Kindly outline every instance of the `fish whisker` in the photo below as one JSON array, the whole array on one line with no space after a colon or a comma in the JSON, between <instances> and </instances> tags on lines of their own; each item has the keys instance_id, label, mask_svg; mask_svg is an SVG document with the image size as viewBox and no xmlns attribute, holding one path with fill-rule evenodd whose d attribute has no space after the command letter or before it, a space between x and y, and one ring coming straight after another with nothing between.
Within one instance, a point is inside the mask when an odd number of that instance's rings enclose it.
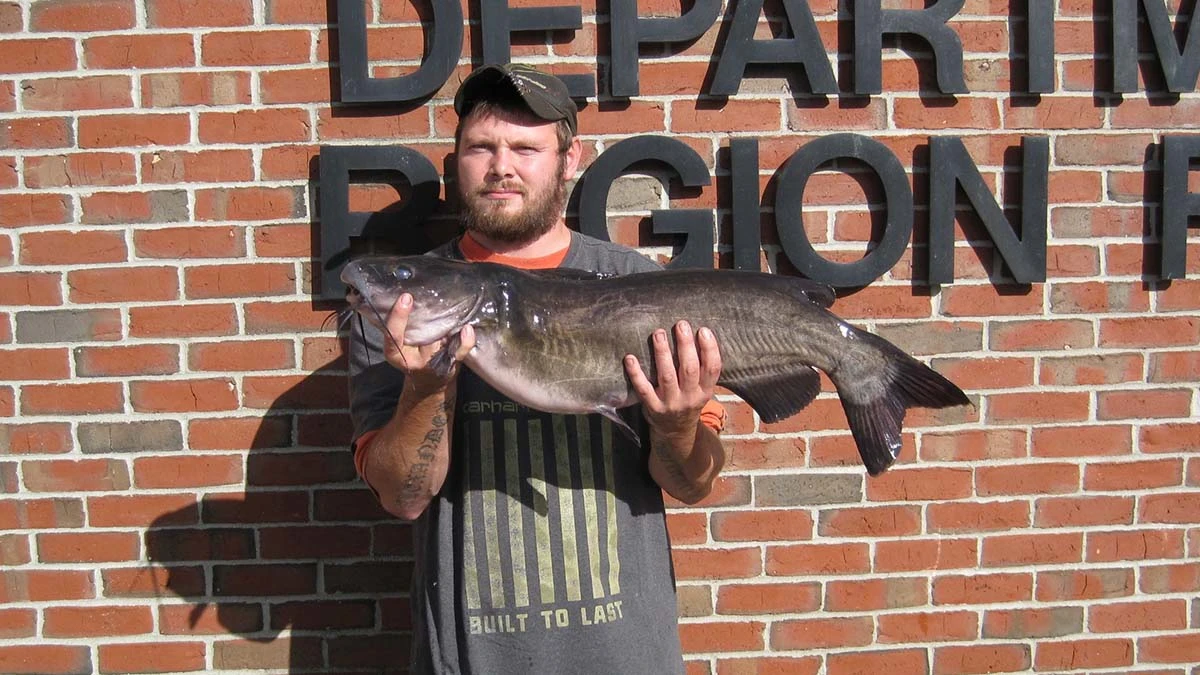
<instances>
[{"instance_id":1,"label":"fish whisker","mask_svg":"<svg viewBox=\"0 0 1200 675\"><path fill-rule=\"evenodd\" d=\"M403 363L407 368L407 364L404 357L404 353L401 345L387 328L385 318L374 305L367 303L367 304L378 319L383 332L395 347Z\"/></svg>"}]
</instances>

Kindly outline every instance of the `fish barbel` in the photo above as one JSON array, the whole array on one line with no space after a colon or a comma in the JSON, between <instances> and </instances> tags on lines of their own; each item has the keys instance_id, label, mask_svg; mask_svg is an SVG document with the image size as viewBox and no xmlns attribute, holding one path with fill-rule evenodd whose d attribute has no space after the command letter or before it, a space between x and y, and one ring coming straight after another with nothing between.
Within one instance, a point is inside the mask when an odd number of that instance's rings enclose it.
<instances>
[{"instance_id":1,"label":"fish barbel","mask_svg":"<svg viewBox=\"0 0 1200 675\"><path fill-rule=\"evenodd\" d=\"M714 331L721 353L722 369L718 383L743 398L767 423L782 420L805 408L820 392L819 370L826 373L836 388L863 463L872 476L892 465L900 451L902 423L908 407L944 407L970 403L966 395L953 383L886 340L843 321L828 310L835 298L831 288L807 280L757 272L722 270L666 270L611 277L570 269L526 271L489 263L468 263L430 256L363 257L347 263L341 275L351 304L367 319L379 327L402 293L412 294L414 302L404 336L392 336L410 345L425 345L450 336L449 347L441 353L440 367L448 368L460 328L473 325L477 344L463 362L493 387L517 402L550 413L601 413L632 434L615 410L639 402L624 371L623 356L633 353L655 382L651 333L683 320Z\"/></svg>"}]
</instances>

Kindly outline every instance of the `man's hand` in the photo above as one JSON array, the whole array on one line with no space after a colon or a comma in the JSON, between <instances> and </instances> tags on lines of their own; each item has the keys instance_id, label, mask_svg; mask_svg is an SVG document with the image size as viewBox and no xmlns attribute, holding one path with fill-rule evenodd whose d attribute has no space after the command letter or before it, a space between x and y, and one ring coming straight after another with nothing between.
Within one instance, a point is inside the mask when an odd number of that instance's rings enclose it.
<instances>
[{"instance_id":1,"label":"man's hand","mask_svg":"<svg viewBox=\"0 0 1200 675\"><path fill-rule=\"evenodd\" d=\"M653 431L673 444L684 443L690 447L694 438L701 410L713 397L722 367L718 344L711 330L703 327L695 334L687 321L680 321L674 327L677 357L672 356L666 330L660 329L653 333L652 342L658 383L651 383L644 373L636 357L632 355L625 356L625 368L635 392L642 401L644 413Z\"/></svg>"},{"instance_id":2,"label":"man's hand","mask_svg":"<svg viewBox=\"0 0 1200 675\"><path fill-rule=\"evenodd\" d=\"M406 385L419 392L430 392L444 389L457 373L458 365L469 353L476 343L472 326L464 326L457 336L442 339L430 344L418 346L404 344L403 338L413 306L413 300L411 294L403 293L388 315L384 329L392 338L384 340L384 356L389 363L406 374ZM445 349L452 349L452 365L448 368L437 368L437 356Z\"/></svg>"}]
</instances>

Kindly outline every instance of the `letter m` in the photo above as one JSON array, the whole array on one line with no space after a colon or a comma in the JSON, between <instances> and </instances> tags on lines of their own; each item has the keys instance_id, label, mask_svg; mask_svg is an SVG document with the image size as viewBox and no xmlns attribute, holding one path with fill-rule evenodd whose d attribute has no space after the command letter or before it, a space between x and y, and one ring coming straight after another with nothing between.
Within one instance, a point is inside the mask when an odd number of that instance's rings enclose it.
<instances>
[{"instance_id":1,"label":"letter m","mask_svg":"<svg viewBox=\"0 0 1200 675\"><path fill-rule=\"evenodd\" d=\"M1155 54L1164 74L1168 90L1173 93L1191 92L1195 90L1200 69L1200 39L1197 18L1200 13L1193 9L1189 18L1183 49L1180 49L1164 0L1113 0L1113 88L1115 93L1135 92L1138 85L1138 16L1137 7L1142 5L1155 49Z\"/></svg>"}]
</instances>

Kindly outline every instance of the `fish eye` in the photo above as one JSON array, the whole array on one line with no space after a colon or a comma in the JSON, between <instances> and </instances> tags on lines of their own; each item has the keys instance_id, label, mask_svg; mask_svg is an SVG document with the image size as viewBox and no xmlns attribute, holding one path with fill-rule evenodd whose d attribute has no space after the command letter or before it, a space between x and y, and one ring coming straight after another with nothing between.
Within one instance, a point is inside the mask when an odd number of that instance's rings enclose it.
<instances>
[{"instance_id":1,"label":"fish eye","mask_svg":"<svg viewBox=\"0 0 1200 675\"><path fill-rule=\"evenodd\" d=\"M411 268L404 266L397 266L393 271L393 275L396 280L409 280L412 276L412 272Z\"/></svg>"}]
</instances>

